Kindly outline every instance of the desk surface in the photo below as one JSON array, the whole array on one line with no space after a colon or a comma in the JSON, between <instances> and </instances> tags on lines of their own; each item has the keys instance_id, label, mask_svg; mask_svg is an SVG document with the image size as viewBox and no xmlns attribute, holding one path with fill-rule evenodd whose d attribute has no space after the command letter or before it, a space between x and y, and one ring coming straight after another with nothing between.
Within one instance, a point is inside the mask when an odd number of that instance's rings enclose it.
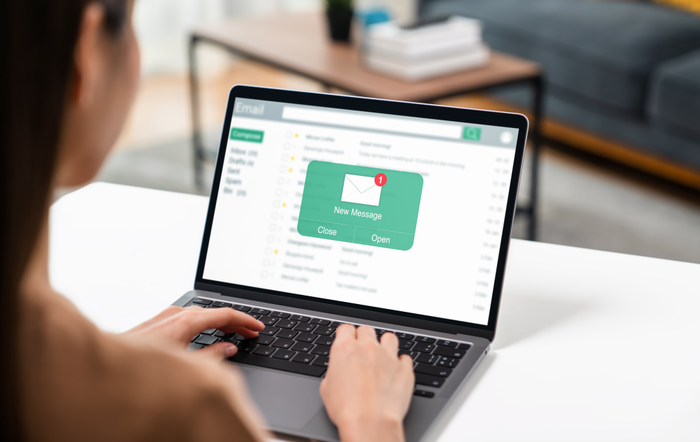
<instances>
[{"instance_id":1,"label":"desk surface","mask_svg":"<svg viewBox=\"0 0 700 442\"><path fill-rule=\"evenodd\" d=\"M498 330L492 350L459 394L439 441L488 441L697 440L700 436L700 265L514 240L510 254ZM98 183L65 196L51 210L51 277L56 288L74 301L83 312L105 330L120 332L159 312L192 287L208 200L202 197Z\"/></svg>"},{"instance_id":2,"label":"desk surface","mask_svg":"<svg viewBox=\"0 0 700 442\"><path fill-rule=\"evenodd\" d=\"M484 67L417 82L406 82L373 72L363 67L357 45L331 43L327 35L325 18L321 13L283 14L238 18L195 30L193 36L219 44L237 53L264 63L306 76L358 95L395 100L430 102L439 98L521 80L531 79L540 75L540 68L537 63L494 52L490 63Z\"/></svg>"}]
</instances>

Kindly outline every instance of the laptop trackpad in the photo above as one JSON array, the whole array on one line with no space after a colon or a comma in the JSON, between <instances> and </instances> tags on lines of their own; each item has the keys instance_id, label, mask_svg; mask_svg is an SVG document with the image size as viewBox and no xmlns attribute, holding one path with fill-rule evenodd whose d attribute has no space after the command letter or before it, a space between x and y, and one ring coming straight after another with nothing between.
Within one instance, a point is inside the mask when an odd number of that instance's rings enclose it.
<instances>
[{"instance_id":1,"label":"laptop trackpad","mask_svg":"<svg viewBox=\"0 0 700 442\"><path fill-rule=\"evenodd\" d=\"M268 424L273 428L284 428L301 430L311 418L315 416L323 406L319 393L320 378L314 378L288 374L283 372L260 369L251 366L240 364L239 366L245 378L248 389L253 400L257 405Z\"/></svg>"}]
</instances>

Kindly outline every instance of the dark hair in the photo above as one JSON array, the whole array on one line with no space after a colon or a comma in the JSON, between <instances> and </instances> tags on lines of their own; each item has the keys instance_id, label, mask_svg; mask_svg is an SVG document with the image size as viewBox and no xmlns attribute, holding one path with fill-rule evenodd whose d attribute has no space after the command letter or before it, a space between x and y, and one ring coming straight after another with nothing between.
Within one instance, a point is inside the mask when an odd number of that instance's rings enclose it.
<instances>
[{"instance_id":1,"label":"dark hair","mask_svg":"<svg viewBox=\"0 0 700 442\"><path fill-rule=\"evenodd\" d=\"M65 104L74 65L73 57L84 9L92 0L22 0L0 2L0 58L3 66L0 72L0 100L2 107L0 122L0 332L4 342L4 353L0 359L0 440L11 441L23 439L19 390L18 343L19 292L21 280L33 250L51 199L51 191ZM98 0L105 8L105 30L111 34L118 34L126 19L126 0Z\"/></svg>"}]
</instances>

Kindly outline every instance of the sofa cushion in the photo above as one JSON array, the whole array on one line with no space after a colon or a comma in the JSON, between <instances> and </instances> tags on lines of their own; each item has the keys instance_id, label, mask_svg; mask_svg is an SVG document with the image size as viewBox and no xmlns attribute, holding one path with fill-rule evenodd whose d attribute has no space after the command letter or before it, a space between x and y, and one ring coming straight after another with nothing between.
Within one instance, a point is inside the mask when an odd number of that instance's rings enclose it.
<instances>
[{"instance_id":1,"label":"sofa cushion","mask_svg":"<svg viewBox=\"0 0 700 442\"><path fill-rule=\"evenodd\" d=\"M648 113L653 123L668 127L682 132L700 140L700 49L683 56L666 62L659 66L652 76Z\"/></svg>"},{"instance_id":2,"label":"sofa cushion","mask_svg":"<svg viewBox=\"0 0 700 442\"><path fill-rule=\"evenodd\" d=\"M550 91L572 100L587 101L587 107L605 106L614 110L641 115L644 111L649 75L657 64L700 47L700 17L648 2L624 1L555 0L431 0L422 5L422 16L457 14L480 19L484 22L484 40L495 49L540 62L544 67Z\"/></svg>"}]
</instances>

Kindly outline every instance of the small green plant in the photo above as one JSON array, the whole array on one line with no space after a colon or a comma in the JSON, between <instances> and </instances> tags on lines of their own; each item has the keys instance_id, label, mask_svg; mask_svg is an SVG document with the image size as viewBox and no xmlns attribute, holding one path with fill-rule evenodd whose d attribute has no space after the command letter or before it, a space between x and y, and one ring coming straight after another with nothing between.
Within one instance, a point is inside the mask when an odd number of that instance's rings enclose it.
<instances>
[{"instance_id":1,"label":"small green plant","mask_svg":"<svg viewBox=\"0 0 700 442\"><path fill-rule=\"evenodd\" d=\"M343 12L352 11L352 0L325 0L326 8L328 11L337 12Z\"/></svg>"}]
</instances>

